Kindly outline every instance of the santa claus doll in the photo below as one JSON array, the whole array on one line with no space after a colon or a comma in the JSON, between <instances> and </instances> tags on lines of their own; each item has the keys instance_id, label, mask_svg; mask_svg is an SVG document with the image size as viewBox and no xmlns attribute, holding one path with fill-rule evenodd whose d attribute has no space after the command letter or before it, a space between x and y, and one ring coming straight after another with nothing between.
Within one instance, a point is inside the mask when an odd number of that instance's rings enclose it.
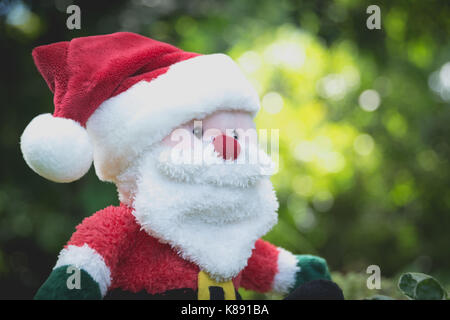
<instances>
[{"instance_id":1,"label":"santa claus doll","mask_svg":"<svg viewBox=\"0 0 450 320\"><path fill-rule=\"evenodd\" d=\"M39 115L30 122L21 138L21 147L25 161L38 174L52 181L66 183L82 178L93 162L98 178L117 185L120 205L108 207L83 220L61 252L51 274L36 294L37 299L160 298L165 299L239 299L238 288L242 287L260 292L296 293L292 297L340 298L342 294L331 281L324 259L308 255L295 255L260 238L276 224L278 203L269 178L273 168L270 158L259 148L248 132L255 132L253 119L259 108L259 97L232 59L223 54L202 55L183 51L173 46L131 33L121 32L112 34L80 38L38 47L32 52L35 63L54 95L54 113ZM79 270L79 288L68 287L69 267Z\"/></svg>"}]
</instances>

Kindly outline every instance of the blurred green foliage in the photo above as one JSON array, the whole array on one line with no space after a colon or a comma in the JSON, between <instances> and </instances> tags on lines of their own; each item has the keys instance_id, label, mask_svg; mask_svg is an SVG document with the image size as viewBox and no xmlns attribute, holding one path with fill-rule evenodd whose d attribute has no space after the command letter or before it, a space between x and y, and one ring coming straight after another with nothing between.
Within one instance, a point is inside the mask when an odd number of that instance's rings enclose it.
<instances>
[{"instance_id":1,"label":"blurred green foliage","mask_svg":"<svg viewBox=\"0 0 450 320\"><path fill-rule=\"evenodd\" d=\"M30 53L35 46L84 36L128 30L179 46L185 50L205 53L226 52L236 60L253 83L261 96L262 110L257 118L258 128L279 129L279 172L273 179L280 202L279 223L265 238L296 253L319 254L327 259L331 270L339 271L335 278L348 298L362 298L376 294L396 295L390 291L393 281L383 280L382 286L386 291L368 290L365 286L367 265L380 265L383 277L395 277L402 271L426 272L438 276L445 283L450 283L450 207L449 170L450 104L450 6L448 1L370 1L338 0L334 1L266 0L189 0L76 1L82 12L81 30L67 30L65 10L71 1L2 1L0 7L1 86L2 106L0 110L0 298L30 298L49 273L60 250L82 218L117 201L114 185L99 182L92 168L87 176L75 183L60 185L46 181L35 174L27 167L20 154L19 141L21 133L30 120L39 113L52 112L52 96L33 65ZM368 30L366 9L372 3L381 7L382 30ZM244 293L245 298L263 297L250 293Z\"/></svg>"}]
</instances>

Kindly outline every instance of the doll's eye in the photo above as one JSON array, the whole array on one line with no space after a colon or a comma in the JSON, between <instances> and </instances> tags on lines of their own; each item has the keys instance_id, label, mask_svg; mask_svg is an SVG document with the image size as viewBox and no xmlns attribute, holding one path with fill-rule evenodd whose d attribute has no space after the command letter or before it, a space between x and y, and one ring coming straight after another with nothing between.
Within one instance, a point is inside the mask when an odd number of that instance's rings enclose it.
<instances>
[{"instance_id":1,"label":"doll's eye","mask_svg":"<svg viewBox=\"0 0 450 320\"><path fill-rule=\"evenodd\" d=\"M233 131L233 138L237 140L238 140L239 136L235 128Z\"/></svg>"},{"instance_id":2,"label":"doll's eye","mask_svg":"<svg viewBox=\"0 0 450 320\"><path fill-rule=\"evenodd\" d=\"M202 127L198 126L195 126L192 131L195 137L198 137L196 138L201 139L203 135L203 131Z\"/></svg>"}]
</instances>

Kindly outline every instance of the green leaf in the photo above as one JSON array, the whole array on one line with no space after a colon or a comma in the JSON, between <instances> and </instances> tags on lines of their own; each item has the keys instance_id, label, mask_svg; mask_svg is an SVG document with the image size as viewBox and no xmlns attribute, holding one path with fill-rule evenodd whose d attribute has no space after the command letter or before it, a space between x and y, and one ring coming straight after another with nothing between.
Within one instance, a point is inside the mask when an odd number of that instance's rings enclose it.
<instances>
[{"instance_id":1,"label":"green leaf","mask_svg":"<svg viewBox=\"0 0 450 320\"><path fill-rule=\"evenodd\" d=\"M445 291L439 283L438 281L433 278L429 278L419 282L416 287L415 298L415 299L420 300L441 300L446 299L446 293Z\"/></svg>"},{"instance_id":2,"label":"green leaf","mask_svg":"<svg viewBox=\"0 0 450 320\"><path fill-rule=\"evenodd\" d=\"M415 288L418 282L418 278L415 274L411 273L406 273L401 276L399 280L398 286L401 291L408 297L414 300L414 296Z\"/></svg>"},{"instance_id":3,"label":"green leaf","mask_svg":"<svg viewBox=\"0 0 450 320\"><path fill-rule=\"evenodd\" d=\"M437 280L430 276L422 273L405 273L400 277L398 285L399 289L407 296L412 299L419 300L439 300L446 299L446 292Z\"/></svg>"}]
</instances>

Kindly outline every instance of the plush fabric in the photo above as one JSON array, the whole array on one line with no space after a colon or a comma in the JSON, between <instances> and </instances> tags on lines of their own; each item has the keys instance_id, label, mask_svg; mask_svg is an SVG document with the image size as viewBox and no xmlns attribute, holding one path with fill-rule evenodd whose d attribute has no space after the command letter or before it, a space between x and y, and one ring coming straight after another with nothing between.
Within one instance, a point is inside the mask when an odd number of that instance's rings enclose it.
<instances>
[{"instance_id":1,"label":"plush fabric","mask_svg":"<svg viewBox=\"0 0 450 320\"><path fill-rule=\"evenodd\" d=\"M255 90L234 61L224 54L202 55L181 50L175 47L134 33L119 32L113 34L76 38L67 42L60 42L35 48L32 54L36 65L54 95L54 108L53 118L71 119L87 129L89 140L85 138L86 134L78 131L78 136L70 136L71 121L65 121L69 127L65 130L58 125L62 121L46 121L50 124L44 131L45 137L35 131L23 137L24 147L24 156L31 168L44 177L56 182L67 182L77 180L88 170L93 158L97 175L101 180L115 182L115 178L134 161L142 151L151 145L160 141L176 127L195 118L200 119L219 110L233 110L246 111L255 115L259 108L259 99ZM88 143L77 145L80 141ZM85 151L92 148L91 152Z\"/></svg>"},{"instance_id":2,"label":"plush fabric","mask_svg":"<svg viewBox=\"0 0 450 320\"><path fill-rule=\"evenodd\" d=\"M69 289L67 285L67 281L71 274L67 273L67 268L70 266L61 266L53 270L51 274L44 284L40 288L33 299L40 300L97 300L102 298L99 286L87 272L82 269L80 271L80 289L72 288L74 289Z\"/></svg>"},{"instance_id":3,"label":"plush fabric","mask_svg":"<svg viewBox=\"0 0 450 320\"><path fill-rule=\"evenodd\" d=\"M103 101L124 91L141 80L149 81L166 72L169 66L175 63L197 56L199 54L185 52L173 46L137 34L126 32L119 32L113 34L76 38L68 42L61 42L40 46L34 49L32 53L36 65L54 95L54 103L55 107L54 116L72 119L84 126L89 117Z\"/></svg>"},{"instance_id":4,"label":"plush fabric","mask_svg":"<svg viewBox=\"0 0 450 320\"><path fill-rule=\"evenodd\" d=\"M181 258L169 245L161 242L147 234L136 222L131 208L123 204L118 207L110 206L83 220L64 249L67 250L72 246L82 247L87 245L102 257L111 273L111 284L107 291L119 289L136 293L144 290L151 294L160 294L172 289L190 288L197 291L198 274L200 270L197 265ZM241 286L262 292L271 291L274 277L277 272L277 266L278 248L265 241L259 239L255 244L251 257L246 268L232 280L236 289Z\"/></svg>"},{"instance_id":5,"label":"plush fabric","mask_svg":"<svg viewBox=\"0 0 450 320\"><path fill-rule=\"evenodd\" d=\"M265 175L269 173L247 167L240 183L238 170L226 172L223 167L203 178L206 183L198 185L202 192L194 186L187 191L187 184L173 188L178 180L167 176L169 188L157 179L149 179L144 172L134 170L146 153L178 126L194 119L201 119L220 110L236 110L256 114L259 109L259 99L255 90L231 58L222 54L202 55L183 51L170 45L128 32L80 38L38 47L32 52L35 63L54 95L55 113L36 117L26 129L22 137L22 151L27 162L36 172L53 181L68 182L78 179L88 170L93 159L98 178L116 183L120 192L133 185L147 192L128 192L132 197L127 206L109 207L84 220L61 252L53 272L38 293L37 298L100 298L115 289L135 293L144 291L151 295L163 295L168 292L198 291L199 272L205 272L214 285L205 286L215 298L226 298L240 286L262 292L273 290L283 292L292 289L294 278L297 285L314 278L323 278L328 271L321 260L304 256L296 263L293 255L260 239L276 222L277 200L269 179L256 179L257 175ZM67 291L65 268L71 264L82 269L82 290ZM239 155L239 144L233 139L233 147L225 150L218 139L215 145L226 160ZM155 168L160 176L174 168L167 166ZM180 179L190 177L189 171L184 175L175 174L184 168L179 167L172 173ZM196 172L194 181L202 176Z\"/></svg>"},{"instance_id":6,"label":"plush fabric","mask_svg":"<svg viewBox=\"0 0 450 320\"><path fill-rule=\"evenodd\" d=\"M294 288L296 288L301 285L309 281L320 279L331 280L331 275L330 275L326 261L323 258L311 255L297 255L297 264L301 271L297 274L295 283Z\"/></svg>"},{"instance_id":7,"label":"plush fabric","mask_svg":"<svg viewBox=\"0 0 450 320\"><path fill-rule=\"evenodd\" d=\"M100 298L111 293L122 292L126 295L137 294L146 299L151 298L148 294L163 298L166 292L175 291L179 293L183 291L196 292L198 288L198 277L200 269L197 265L184 259L166 243L162 243L147 233L137 224L130 207L122 204L118 207L110 206L83 220L61 253L56 266L49 278L38 291L36 299L85 299ZM232 281L235 288L242 287L260 292L280 291L276 284L276 278L285 273L282 277L289 280L292 272L290 258L286 260L287 251L277 247L264 240L258 239L246 266ZM308 255L296 256L298 267L295 277L297 280L295 285L286 285L290 288L296 288L306 282L317 279L331 279L324 259ZM66 280L68 276L65 272L68 265L79 266L82 270L82 290L67 292ZM106 283L107 289L102 288Z\"/></svg>"},{"instance_id":8,"label":"plush fabric","mask_svg":"<svg viewBox=\"0 0 450 320\"><path fill-rule=\"evenodd\" d=\"M60 268L62 266L71 265L83 270L88 273L99 286L102 296L106 294L107 290L111 283L111 277L110 270L105 263L102 256L98 254L95 250L91 248L86 244L82 246L69 245L61 251L54 269Z\"/></svg>"},{"instance_id":9,"label":"plush fabric","mask_svg":"<svg viewBox=\"0 0 450 320\"><path fill-rule=\"evenodd\" d=\"M114 268L122 257L131 249L134 244L133 234L138 233L140 228L135 222L129 207L123 206L111 206L99 211L93 215L84 219L76 228L76 232L73 233L71 238L65 247L66 249L71 245L80 247L86 244L101 256L110 270Z\"/></svg>"},{"instance_id":10,"label":"plush fabric","mask_svg":"<svg viewBox=\"0 0 450 320\"><path fill-rule=\"evenodd\" d=\"M135 174L136 186L133 191L133 214L138 222L147 233L168 243L178 251L183 258L194 263L219 281L227 281L237 275L246 265L256 241L265 234L276 224L278 203L270 180L259 173L257 181L251 182L254 170L246 171L250 167L231 164L197 166L198 170L194 172L199 183L179 182L171 178L174 174L169 174L170 168L177 167L179 173L183 167L195 167L195 165L175 165L159 169L159 149L142 159ZM218 185L221 180L236 183L230 186ZM180 177L189 175L193 172L186 168L185 175L176 174ZM219 179L229 173L228 179Z\"/></svg>"},{"instance_id":11,"label":"plush fabric","mask_svg":"<svg viewBox=\"0 0 450 320\"><path fill-rule=\"evenodd\" d=\"M243 272L242 277L241 286L247 289L262 292L268 292L272 290L273 282L274 278L278 271L277 263L279 251L278 251L277 247L261 239L255 243L255 247L246 267Z\"/></svg>"},{"instance_id":12,"label":"plush fabric","mask_svg":"<svg viewBox=\"0 0 450 320\"><path fill-rule=\"evenodd\" d=\"M201 119L219 110L228 110L245 111L255 115L259 109L259 99L257 93L236 64L231 58L223 54L212 54L192 58L172 65L166 72L150 82L144 80L137 83L125 91L103 102L92 115L86 123L86 128L94 148L94 165L99 178L106 181L113 181L116 176L135 160L142 151L165 138L176 127L193 119Z\"/></svg>"},{"instance_id":13,"label":"plush fabric","mask_svg":"<svg viewBox=\"0 0 450 320\"><path fill-rule=\"evenodd\" d=\"M154 294L164 292L170 289L185 288L196 288L198 267L182 259L166 244L162 244L156 239L146 234L136 222L131 210L128 206L122 205L118 207L109 207L87 218L80 224L68 243L68 245L82 246L86 244L100 254L103 258L111 273L111 283L110 290L120 288L127 291L138 292L145 289L149 293Z\"/></svg>"},{"instance_id":14,"label":"plush fabric","mask_svg":"<svg viewBox=\"0 0 450 320\"><path fill-rule=\"evenodd\" d=\"M27 164L34 171L46 179L56 182L65 183L74 181L82 177L89 169L93 160L92 146L91 146L87 132L79 123L73 120L64 118L54 117L50 114L42 114L37 116L28 124L21 137L20 145L23 156Z\"/></svg>"},{"instance_id":15,"label":"plush fabric","mask_svg":"<svg viewBox=\"0 0 450 320\"><path fill-rule=\"evenodd\" d=\"M295 255L282 248L278 248L279 254L278 253L277 267L278 271L274 279L272 287L274 292L285 294L289 292L294 288L297 277L302 270L297 263L297 259Z\"/></svg>"}]
</instances>

